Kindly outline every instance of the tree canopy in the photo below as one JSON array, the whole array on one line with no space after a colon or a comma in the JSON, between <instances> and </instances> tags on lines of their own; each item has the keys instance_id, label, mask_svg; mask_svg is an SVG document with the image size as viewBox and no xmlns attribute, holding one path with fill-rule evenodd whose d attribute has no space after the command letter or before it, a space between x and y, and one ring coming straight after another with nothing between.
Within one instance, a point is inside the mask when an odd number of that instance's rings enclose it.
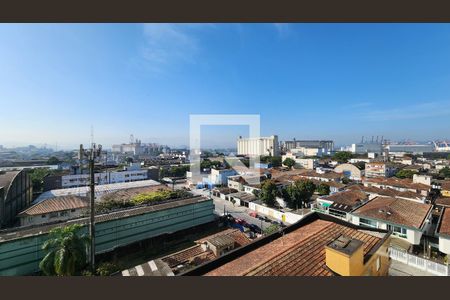
<instances>
[{"instance_id":1,"label":"tree canopy","mask_svg":"<svg viewBox=\"0 0 450 300\"><path fill-rule=\"evenodd\" d=\"M413 178L413 176L415 173L414 171L410 170L400 170L394 175L398 178Z\"/></svg>"},{"instance_id":2,"label":"tree canopy","mask_svg":"<svg viewBox=\"0 0 450 300\"><path fill-rule=\"evenodd\" d=\"M283 162L283 166L284 165L290 168L291 168L296 164L295 160L294 160L290 158L286 158Z\"/></svg>"},{"instance_id":3,"label":"tree canopy","mask_svg":"<svg viewBox=\"0 0 450 300\"><path fill-rule=\"evenodd\" d=\"M284 199L287 204L289 208L295 209L304 207L314 193L316 189L316 185L310 180L296 180L293 184L285 188L282 192Z\"/></svg>"},{"instance_id":4,"label":"tree canopy","mask_svg":"<svg viewBox=\"0 0 450 300\"><path fill-rule=\"evenodd\" d=\"M446 167L442 168L439 172L439 176L442 178L449 178L450 176L450 169L449 167Z\"/></svg>"},{"instance_id":5,"label":"tree canopy","mask_svg":"<svg viewBox=\"0 0 450 300\"><path fill-rule=\"evenodd\" d=\"M52 229L49 234L49 239L43 243L42 249L47 253L39 264L40 269L47 275L52 276L56 275L61 276L66 276L79 275L85 267L87 263L87 259L89 240L88 236L80 233L82 226L78 224L74 224L69 226Z\"/></svg>"},{"instance_id":6,"label":"tree canopy","mask_svg":"<svg viewBox=\"0 0 450 300\"><path fill-rule=\"evenodd\" d=\"M320 184L316 186L316 192L320 195L329 195L330 191L330 186L326 184L322 183L320 183Z\"/></svg>"},{"instance_id":7,"label":"tree canopy","mask_svg":"<svg viewBox=\"0 0 450 300\"><path fill-rule=\"evenodd\" d=\"M261 190L259 193L259 197L263 203L264 203L268 206L271 207L275 206L276 201L276 197L278 193L277 187L275 183L271 180L266 180L262 185Z\"/></svg>"},{"instance_id":8,"label":"tree canopy","mask_svg":"<svg viewBox=\"0 0 450 300\"><path fill-rule=\"evenodd\" d=\"M47 164L50 165L57 165L61 163L61 160L54 156L51 157L47 160Z\"/></svg>"},{"instance_id":9,"label":"tree canopy","mask_svg":"<svg viewBox=\"0 0 450 300\"><path fill-rule=\"evenodd\" d=\"M353 156L351 152L343 151L341 151L334 154L333 159L340 163L344 163L349 162L347 161L353 157Z\"/></svg>"}]
</instances>

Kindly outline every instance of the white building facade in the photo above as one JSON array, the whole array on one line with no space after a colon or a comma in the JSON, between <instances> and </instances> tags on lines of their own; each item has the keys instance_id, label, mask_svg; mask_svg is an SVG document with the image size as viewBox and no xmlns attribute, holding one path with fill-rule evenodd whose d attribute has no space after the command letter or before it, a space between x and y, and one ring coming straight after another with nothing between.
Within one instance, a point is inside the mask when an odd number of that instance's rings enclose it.
<instances>
[{"instance_id":1,"label":"white building facade","mask_svg":"<svg viewBox=\"0 0 450 300\"><path fill-rule=\"evenodd\" d=\"M237 141L237 155L254 156L279 156L280 154L279 144L277 135L273 135L269 137L249 138L245 138L239 137Z\"/></svg>"}]
</instances>

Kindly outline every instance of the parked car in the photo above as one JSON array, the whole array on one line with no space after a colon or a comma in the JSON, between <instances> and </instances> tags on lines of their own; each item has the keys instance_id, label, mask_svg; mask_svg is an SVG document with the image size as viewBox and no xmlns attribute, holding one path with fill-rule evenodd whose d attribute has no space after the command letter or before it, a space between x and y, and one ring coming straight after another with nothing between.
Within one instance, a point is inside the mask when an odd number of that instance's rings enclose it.
<instances>
[{"instance_id":1,"label":"parked car","mask_svg":"<svg viewBox=\"0 0 450 300\"><path fill-rule=\"evenodd\" d=\"M258 214L257 219L264 221L264 217L259 215Z\"/></svg>"},{"instance_id":2,"label":"parked car","mask_svg":"<svg viewBox=\"0 0 450 300\"><path fill-rule=\"evenodd\" d=\"M269 223L276 225L280 225L280 221L273 220Z\"/></svg>"},{"instance_id":3,"label":"parked car","mask_svg":"<svg viewBox=\"0 0 450 300\"><path fill-rule=\"evenodd\" d=\"M272 220L266 216L264 216L263 220L270 223Z\"/></svg>"},{"instance_id":4,"label":"parked car","mask_svg":"<svg viewBox=\"0 0 450 300\"><path fill-rule=\"evenodd\" d=\"M243 221L242 219L240 224L246 227L248 227L250 224L244 220Z\"/></svg>"},{"instance_id":5,"label":"parked car","mask_svg":"<svg viewBox=\"0 0 450 300\"><path fill-rule=\"evenodd\" d=\"M262 232L261 228L259 226L252 224L251 224L249 228L254 232L257 233L261 234Z\"/></svg>"},{"instance_id":6,"label":"parked car","mask_svg":"<svg viewBox=\"0 0 450 300\"><path fill-rule=\"evenodd\" d=\"M258 217L258 214L255 212L249 212L249 216L256 218Z\"/></svg>"}]
</instances>

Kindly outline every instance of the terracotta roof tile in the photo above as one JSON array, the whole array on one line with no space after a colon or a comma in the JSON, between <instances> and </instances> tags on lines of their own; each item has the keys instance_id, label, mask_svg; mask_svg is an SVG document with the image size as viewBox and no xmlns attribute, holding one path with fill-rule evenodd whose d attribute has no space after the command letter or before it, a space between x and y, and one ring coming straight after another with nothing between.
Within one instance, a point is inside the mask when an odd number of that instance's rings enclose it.
<instances>
[{"instance_id":1,"label":"terracotta roof tile","mask_svg":"<svg viewBox=\"0 0 450 300\"><path fill-rule=\"evenodd\" d=\"M450 210L449 208L445 208L442 214L442 215L438 231L439 234L442 234L450 236Z\"/></svg>"},{"instance_id":2,"label":"terracotta roof tile","mask_svg":"<svg viewBox=\"0 0 450 300\"><path fill-rule=\"evenodd\" d=\"M63 211L72 209L76 209L88 207L89 205L88 199L86 197L70 196L62 196L60 197L50 198L40 202L36 204L21 212L18 216L29 216L45 214L53 212Z\"/></svg>"},{"instance_id":3,"label":"terracotta roof tile","mask_svg":"<svg viewBox=\"0 0 450 300\"><path fill-rule=\"evenodd\" d=\"M325 266L325 246L340 235L344 234L362 241L364 245L364 254L367 254L377 243L381 241L381 237L370 234L366 232L328 221L322 220L316 220L252 251L237 258L217 268L206 274L208 276L331 276L335 274Z\"/></svg>"},{"instance_id":4,"label":"terracotta roof tile","mask_svg":"<svg viewBox=\"0 0 450 300\"><path fill-rule=\"evenodd\" d=\"M395 224L407 226L419 229L422 227L427 216L432 207L430 204L420 203L408 200L390 197L385 197L379 196L369 201L353 212L355 214L364 217L387 221Z\"/></svg>"}]
</instances>

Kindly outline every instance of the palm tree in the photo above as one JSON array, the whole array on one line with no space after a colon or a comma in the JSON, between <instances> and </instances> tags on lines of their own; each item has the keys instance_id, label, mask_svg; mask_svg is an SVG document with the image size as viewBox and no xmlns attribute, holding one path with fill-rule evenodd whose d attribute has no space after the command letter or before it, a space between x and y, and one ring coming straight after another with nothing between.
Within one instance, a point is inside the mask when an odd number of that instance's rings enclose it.
<instances>
[{"instance_id":1,"label":"palm tree","mask_svg":"<svg viewBox=\"0 0 450 300\"><path fill-rule=\"evenodd\" d=\"M81 236L79 232L82 226L78 224L74 224L66 227L52 229L49 234L49 239L43 244L42 249L48 253L45 256L39 264L40 269L47 275L69 276L79 274L86 265L89 242L89 237L83 233Z\"/></svg>"}]
</instances>

